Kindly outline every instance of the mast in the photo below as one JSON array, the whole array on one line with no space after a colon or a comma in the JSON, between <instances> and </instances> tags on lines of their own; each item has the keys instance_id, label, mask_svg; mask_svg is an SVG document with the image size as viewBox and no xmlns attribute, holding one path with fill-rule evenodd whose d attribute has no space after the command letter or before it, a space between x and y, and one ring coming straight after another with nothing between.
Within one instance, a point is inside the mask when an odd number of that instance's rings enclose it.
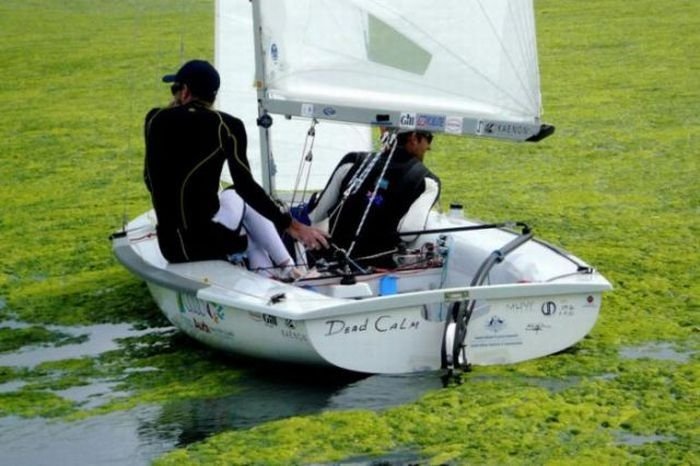
<instances>
[{"instance_id":1,"label":"mast","mask_svg":"<svg viewBox=\"0 0 700 466\"><path fill-rule=\"evenodd\" d=\"M257 94L258 110L258 117L257 121L260 139L260 154L262 185L265 190L268 194L273 194L275 190L274 179L274 162L271 151L270 134L269 126L273 123L263 104L265 98L266 90L264 60L264 52L262 42L262 31L259 0L251 0L253 21L254 39L255 73L255 85Z\"/></svg>"}]
</instances>

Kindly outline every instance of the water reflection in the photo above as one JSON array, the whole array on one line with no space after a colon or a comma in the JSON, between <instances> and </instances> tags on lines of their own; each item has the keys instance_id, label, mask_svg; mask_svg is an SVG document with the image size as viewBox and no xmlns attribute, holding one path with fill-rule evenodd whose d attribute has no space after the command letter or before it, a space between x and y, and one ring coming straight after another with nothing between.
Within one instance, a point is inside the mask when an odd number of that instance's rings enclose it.
<instances>
[{"instance_id":1,"label":"water reflection","mask_svg":"<svg viewBox=\"0 0 700 466\"><path fill-rule=\"evenodd\" d=\"M37 418L31 419L21 419L14 417L0 418L0 437L2 445L0 449L0 464L18 466L28 465L37 466L53 466L57 464L106 465L146 465L165 451L164 444L143 442L139 434L139 427L144 418L152 418L157 415L157 408L141 408L130 412L115 413L78 422L66 423Z\"/></svg>"},{"instance_id":2,"label":"water reflection","mask_svg":"<svg viewBox=\"0 0 700 466\"><path fill-rule=\"evenodd\" d=\"M0 417L0 464L25 465L55 465L58 457L65 464L127 464L132 465L149 464L153 459L174 448L181 447L227 430L249 428L262 423L299 415L308 415L330 410L368 409L379 410L414 401L427 392L442 387L441 372L405 375L382 375L370 376L327 368L317 369L276 363L263 363L256 360L230 359L231 369L242 373L234 394L219 398L178 401L160 406L141 406L133 410L92 417L82 421L68 422L38 418L26 419L12 416ZM82 327L46 326L49 330L62 332L68 335L87 335L80 343L61 346L27 346L16 352L0 354L0 366L31 369L44 362L84 357L96 357L108 351L123 349L128 338L154 334L163 335L172 331L170 327L139 330L128 324L104 324ZM78 402L84 410L96 407L123 393L116 392L116 381L95 379L91 383L54 391L58 396ZM20 392L25 381L11 381L0 385L0 393ZM5 320L4 327L21 328L29 324Z\"/></svg>"},{"instance_id":3,"label":"water reflection","mask_svg":"<svg viewBox=\"0 0 700 466\"><path fill-rule=\"evenodd\" d=\"M177 446L183 446L203 439L212 434L232 429L248 428L262 423L294 416L318 413L324 411L359 409L380 410L414 401L427 392L442 387L440 372L399 376L380 375L370 376L330 370L317 370L295 367L283 369L267 367L262 369L250 369L241 382L237 394L215 399L184 401L167 405L153 422L143 424L140 433L147 439L159 438Z\"/></svg>"},{"instance_id":4,"label":"water reflection","mask_svg":"<svg viewBox=\"0 0 700 466\"><path fill-rule=\"evenodd\" d=\"M441 372L397 376L385 375L368 376L328 369L312 369L299 367L236 361L234 365L243 372L236 394L214 399L202 399L176 402L161 406L140 407L134 410L95 417L79 422L68 422L10 417L0 418L0 464L27 465L54 465L59 457L64 464L115 464L144 465L166 452L204 439L214 434L233 429L244 429L266 422L298 415L307 415L330 410L364 409L379 410L414 401L427 392L442 387Z\"/></svg>"}]
</instances>

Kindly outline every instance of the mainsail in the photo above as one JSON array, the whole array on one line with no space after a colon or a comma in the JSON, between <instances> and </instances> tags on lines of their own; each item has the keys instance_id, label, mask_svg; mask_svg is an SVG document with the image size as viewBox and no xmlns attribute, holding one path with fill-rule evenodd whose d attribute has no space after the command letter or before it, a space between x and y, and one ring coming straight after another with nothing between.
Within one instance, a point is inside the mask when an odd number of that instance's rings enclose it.
<instances>
[{"instance_id":1,"label":"mainsail","mask_svg":"<svg viewBox=\"0 0 700 466\"><path fill-rule=\"evenodd\" d=\"M540 132L541 104L533 6L532 0L256 0L259 14L256 19L262 32L260 48L264 61L265 108L273 113L362 123L427 129L433 131L522 140L531 139Z\"/></svg>"},{"instance_id":2,"label":"mainsail","mask_svg":"<svg viewBox=\"0 0 700 466\"><path fill-rule=\"evenodd\" d=\"M216 63L222 75L219 107L243 119L249 134L249 156L256 178L269 188L291 190L295 187L310 119L320 120L314 147L314 160L308 190L322 189L337 161L347 152L371 149L371 126L403 127L455 134L518 140L540 140L554 129L541 123L541 101L533 0L251 0L218 0L216 18ZM270 132L256 132L258 113L277 114ZM275 182L267 175L267 168L276 173Z\"/></svg>"}]
</instances>

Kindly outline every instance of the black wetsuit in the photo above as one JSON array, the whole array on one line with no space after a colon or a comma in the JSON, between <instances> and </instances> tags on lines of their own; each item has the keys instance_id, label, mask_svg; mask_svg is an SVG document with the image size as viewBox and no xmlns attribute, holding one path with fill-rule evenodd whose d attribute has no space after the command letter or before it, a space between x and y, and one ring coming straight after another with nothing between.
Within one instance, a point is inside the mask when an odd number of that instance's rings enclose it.
<instances>
[{"instance_id":1,"label":"black wetsuit","mask_svg":"<svg viewBox=\"0 0 700 466\"><path fill-rule=\"evenodd\" d=\"M153 109L146 115L145 126L146 153L144 176L146 185L150 192L158 221L157 231L160 249L166 259L171 262L224 259L231 254L245 250L247 244L245 236L211 220L219 208L218 189L224 161L228 162L235 189L245 202L272 221L280 231L289 227L291 216L283 214L252 176L246 154L247 138L243 123L233 116L212 110L197 101L180 106Z\"/></svg>"},{"instance_id":2,"label":"black wetsuit","mask_svg":"<svg viewBox=\"0 0 700 466\"><path fill-rule=\"evenodd\" d=\"M332 243L346 251L355 240L355 245L352 251L352 257L361 258L378 254L395 249L401 240L398 234L399 224L411 206L426 189L425 179L430 178L436 181L439 190L439 180L422 162L402 148L397 148L382 180L378 179L384 166L386 154L382 154L358 189L343 201L342 194L370 154L364 153L349 153L339 162L338 167L350 163L354 164L342 180L340 191L341 195L329 212L329 229L332 233ZM385 267L394 267L391 254L359 261L364 264ZM357 228L362 219L375 187L379 182L379 186L371 208L368 212L360 233L356 236Z\"/></svg>"}]
</instances>

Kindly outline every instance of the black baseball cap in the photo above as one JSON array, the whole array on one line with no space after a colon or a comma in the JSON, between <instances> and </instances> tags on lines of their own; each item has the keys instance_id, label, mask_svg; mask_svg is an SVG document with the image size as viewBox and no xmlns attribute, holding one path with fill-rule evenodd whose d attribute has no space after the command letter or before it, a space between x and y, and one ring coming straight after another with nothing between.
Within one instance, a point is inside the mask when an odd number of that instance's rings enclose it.
<instances>
[{"instance_id":1,"label":"black baseball cap","mask_svg":"<svg viewBox=\"0 0 700 466\"><path fill-rule=\"evenodd\" d=\"M220 76L216 69L208 62L204 60L191 60L186 63L174 74L165 75L162 79L163 82L175 82L188 85L192 93L201 97L210 96L215 96L220 86Z\"/></svg>"}]
</instances>

